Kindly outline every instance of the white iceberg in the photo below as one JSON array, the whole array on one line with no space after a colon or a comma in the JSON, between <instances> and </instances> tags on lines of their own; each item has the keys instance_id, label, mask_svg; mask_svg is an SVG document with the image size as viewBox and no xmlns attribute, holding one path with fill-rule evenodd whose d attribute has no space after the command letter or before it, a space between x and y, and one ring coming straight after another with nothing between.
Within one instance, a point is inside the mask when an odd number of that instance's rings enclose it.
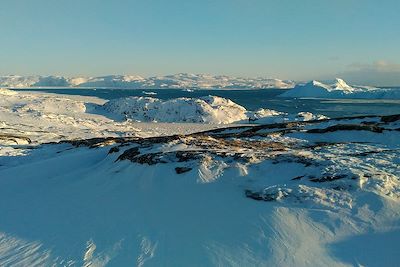
<instances>
[{"instance_id":1,"label":"white iceberg","mask_svg":"<svg viewBox=\"0 0 400 267\"><path fill-rule=\"evenodd\" d=\"M333 84L325 84L321 82L314 80L305 84L301 84L297 85L292 89L280 95L280 97L290 97L313 98L329 98L333 99L340 98L350 98L365 99L400 99L400 89L369 87L371 86L351 86L347 84L344 80L337 78Z\"/></svg>"}]
</instances>

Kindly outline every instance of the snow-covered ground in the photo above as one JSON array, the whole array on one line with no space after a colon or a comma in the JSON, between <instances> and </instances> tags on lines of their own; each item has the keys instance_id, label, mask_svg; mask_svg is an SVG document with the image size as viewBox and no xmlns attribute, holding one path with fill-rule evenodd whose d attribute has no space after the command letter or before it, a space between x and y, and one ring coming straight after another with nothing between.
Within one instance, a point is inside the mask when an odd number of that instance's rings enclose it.
<instances>
[{"instance_id":1,"label":"snow-covered ground","mask_svg":"<svg viewBox=\"0 0 400 267\"><path fill-rule=\"evenodd\" d=\"M4 76L0 76L0 87L18 88L37 87L92 87L146 89L159 89L163 88L180 89L243 89L288 88L293 88L295 84L294 81L264 78L242 78L226 76L215 76L203 74L190 74L183 73L179 74L162 76L157 76L146 78L133 75L113 75L97 77L74 77L52 76L20 76L14 75Z\"/></svg>"},{"instance_id":2,"label":"snow-covered ground","mask_svg":"<svg viewBox=\"0 0 400 267\"><path fill-rule=\"evenodd\" d=\"M317 81L312 81L305 84L300 84L296 85L292 90L287 91L280 95L281 97L318 98L322 98L339 99L343 98L356 99L400 99L400 89L383 88L379 88L366 86L351 86L347 84L343 79L337 79L333 84L325 84L321 82Z\"/></svg>"},{"instance_id":3,"label":"snow-covered ground","mask_svg":"<svg viewBox=\"0 0 400 267\"><path fill-rule=\"evenodd\" d=\"M199 99L182 98L166 101L148 97L142 98L126 98L107 101L99 98L45 93L13 91L6 89L0 89L0 127L2 135L14 136L14 138L8 138L7 143L16 144L14 143L38 144L48 142L54 142L64 139L89 138L111 136L134 136L145 137L157 135L185 134L223 127L218 124L241 123L249 124L249 117L251 123L278 122L286 120L307 120L319 117L309 113L303 113L292 115L269 110L260 110L256 112L248 111L243 107L227 99L212 96ZM0 151L10 153L15 150L0 147ZM156 122L162 123L141 123L140 122ZM18 138L25 135L30 139L24 138ZM207 124L197 124L201 122Z\"/></svg>"},{"instance_id":4,"label":"snow-covered ground","mask_svg":"<svg viewBox=\"0 0 400 267\"><path fill-rule=\"evenodd\" d=\"M11 144L39 144L47 142L55 142L64 139L89 138L111 136L115 137L120 136L137 136L144 137L156 135L187 134L208 129L214 129L222 126L214 124L203 125L191 123L182 123L181 117L176 116L167 122L177 122L172 124L156 123L158 124L133 123L132 120L125 120L121 114L109 113L103 106L107 101L100 98L79 96L30 92L19 92L6 89L0 89L0 152L6 150L10 153L15 150L9 148L1 147L1 142ZM6 135L10 136L6 141ZM107 103L105 107L111 106Z\"/></svg>"},{"instance_id":5,"label":"snow-covered ground","mask_svg":"<svg viewBox=\"0 0 400 267\"><path fill-rule=\"evenodd\" d=\"M193 99L180 99L167 102L151 98L125 99L114 102L112 112L105 100L78 96L17 92L0 89L0 266L259 266L395 266L399 263L398 246L400 239L400 115L328 119L307 113L291 115L270 110L248 111L225 99L209 97L198 102ZM171 116L177 110L193 115L193 107L202 106L208 118L230 118L234 115L278 124L259 124L139 123L131 121L142 117L145 105L156 105L163 113L147 113L156 118L170 111L167 117L182 121L183 115Z\"/></svg>"}]
</instances>

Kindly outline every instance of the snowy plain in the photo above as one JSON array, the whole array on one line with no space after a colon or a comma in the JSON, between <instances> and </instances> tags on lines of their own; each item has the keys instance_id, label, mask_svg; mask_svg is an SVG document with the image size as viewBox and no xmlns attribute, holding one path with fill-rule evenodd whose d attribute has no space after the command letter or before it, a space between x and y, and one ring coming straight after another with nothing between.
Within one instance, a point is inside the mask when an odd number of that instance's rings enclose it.
<instances>
[{"instance_id":1,"label":"snowy plain","mask_svg":"<svg viewBox=\"0 0 400 267\"><path fill-rule=\"evenodd\" d=\"M290 114L268 110L249 111L229 100L215 97L163 101L149 97L121 99L108 102L100 98L22 92L0 89L0 266L268 266L396 266L400 259L397 252L400 239L400 143L400 115L331 119L310 113Z\"/></svg>"}]
</instances>

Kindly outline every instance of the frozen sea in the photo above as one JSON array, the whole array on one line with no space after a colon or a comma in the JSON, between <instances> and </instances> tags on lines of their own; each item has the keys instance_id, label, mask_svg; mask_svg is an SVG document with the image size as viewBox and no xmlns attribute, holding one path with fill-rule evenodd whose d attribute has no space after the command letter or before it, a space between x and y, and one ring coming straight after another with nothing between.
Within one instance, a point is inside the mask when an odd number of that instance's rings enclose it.
<instances>
[{"instance_id":1,"label":"frozen sea","mask_svg":"<svg viewBox=\"0 0 400 267\"><path fill-rule=\"evenodd\" d=\"M34 89L17 89L20 91L38 91L50 93L89 96L93 96L109 100L123 97L136 96L146 96L155 97L163 100L184 97L188 97L195 98L203 96L213 95L228 98L250 110L255 110L261 108L267 108L289 113L296 113L304 111L321 114L334 118L334 117L364 115L387 115L400 113L400 100L396 100L344 99L307 99L285 98L277 97L287 90L282 89L246 90L218 90L214 89L208 90L196 90L190 92L179 89L153 89L149 90L133 89L110 89L104 88L100 89L58 88Z\"/></svg>"}]
</instances>

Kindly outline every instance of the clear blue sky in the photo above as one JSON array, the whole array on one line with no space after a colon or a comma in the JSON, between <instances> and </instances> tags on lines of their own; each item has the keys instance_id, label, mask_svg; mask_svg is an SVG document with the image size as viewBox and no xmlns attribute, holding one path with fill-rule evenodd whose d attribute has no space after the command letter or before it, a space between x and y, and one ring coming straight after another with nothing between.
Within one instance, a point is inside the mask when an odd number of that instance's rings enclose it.
<instances>
[{"instance_id":1,"label":"clear blue sky","mask_svg":"<svg viewBox=\"0 0 400 267\"><path fill-rule=\"evenodd\" d=\"M145 76L183 72L221 74L244 76L261 76L301 80L330 78L340 75L350 79L382 84L400 84L400 0L394 0L196 0L1 0L0 13L0 75L15 74L68 75L138 74Z\"/></svg>"}]
</instances>

